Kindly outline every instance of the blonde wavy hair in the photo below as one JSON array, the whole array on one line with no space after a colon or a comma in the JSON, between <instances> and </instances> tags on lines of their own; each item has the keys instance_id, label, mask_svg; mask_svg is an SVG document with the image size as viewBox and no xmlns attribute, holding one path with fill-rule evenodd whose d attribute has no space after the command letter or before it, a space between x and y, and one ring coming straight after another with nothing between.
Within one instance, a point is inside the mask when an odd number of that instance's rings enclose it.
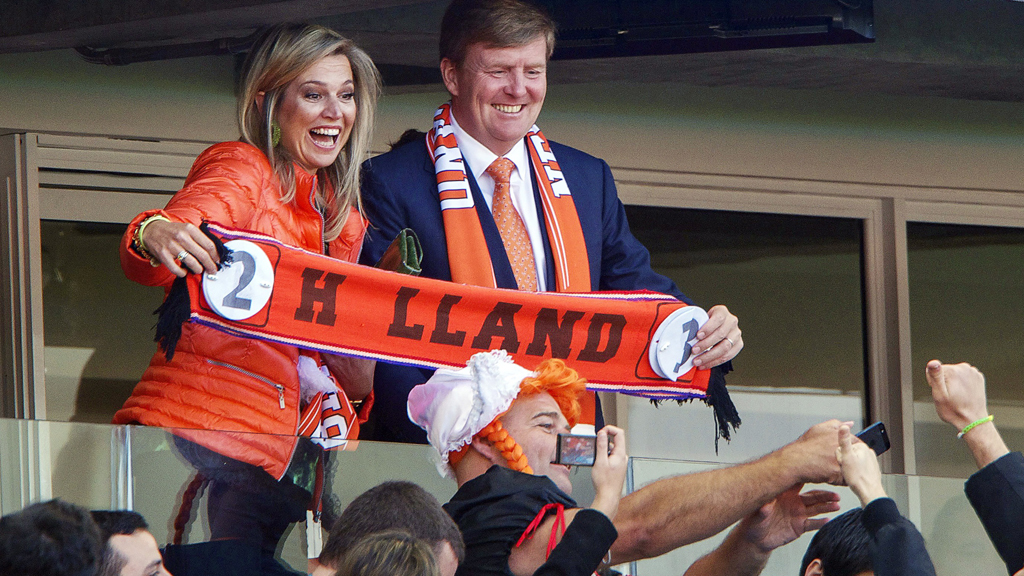
<instances>
[{"instance_id":1,"label":"blonde wavy hair","mask_svg":"<svg viewBox=\"0 0 1024 576\"><path fill-rule=\"evenodd\" d=\"M546 393L552 396L571 427L577 423L581 413L580 397L586 389L586 380L561 360L557 359L549 359L542 362L535 370L536 376L524 378L520 385L520 391L516 399L535 394ZM511 469L532 474L533 470L521 447L503 426L500 415L474 436L489 442L499 450ZM454 468L470 449L469 444L449 454L449 463Z\"/></svg>"},{"instance_id":2,"label":"blonde wavy hair","mask_svg":"<svg viewBox=\"0 0 1024 576\"><path fill-rule=\"evenodd\" d=\"M243 65L238 103L238 119L242 140L262 150L272 165L282 185L282 202L292 202L295 197L293 158L283 146L273 146L271 130L279 101L287 86L305 70L323 58L334 55L343 55L348 58L353 72L355 87L356 117L350 136L333 164L320 170L316 195L317 205L324 207L324 239L326 243L338 237L352 207L363 213L359 192L360 166L367 155L371 141L377 100L381 92L380 74L367 54L337 32L321 26L305 24L282 24L270 28L257 40ZM264 93L262 109L256 104L259 93Z\"/></svg>"}]
</instances>

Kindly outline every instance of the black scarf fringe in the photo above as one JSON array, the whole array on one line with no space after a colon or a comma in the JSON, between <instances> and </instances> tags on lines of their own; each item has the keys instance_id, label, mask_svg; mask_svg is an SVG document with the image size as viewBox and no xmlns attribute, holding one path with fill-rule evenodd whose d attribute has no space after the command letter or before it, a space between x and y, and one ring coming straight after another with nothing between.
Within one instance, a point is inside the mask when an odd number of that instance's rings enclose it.
<instances>
[{"instance_id":1,"label":"black scarf fringe","mask_svg":"<svg viewBox=\"0 0 1024 576\"><path fill-rule=\"evenodd\" d=\"M730 361L711 370L706 397L702 401L713 409L716 428L715 435L715 450L718 454L719 439L731 440L731 433L736 431L741 423L741 419L726 387L725 375L733 370ZM661 400L651 398L650 402L660 408ZM677 400L679 405L690 400Z\"/></svg>"},{"instance_id":2,"label":"black scarf fringe","mask_svg":"<svg viewBox=\"0 0 1024 576\"><path fill-rule=\"evenodd\" d=\"M158 315L154 340L164 352L167 361L171 361L182 332L182 326L190 317L191 308L186 276L175 279L169 292L163 303L154 313ZM226 247L219 237L210 232L207 223L200 224L200 229L215 244L219 258L218 269L232 262L231 250Z\"/></svg>"}]
</instances>

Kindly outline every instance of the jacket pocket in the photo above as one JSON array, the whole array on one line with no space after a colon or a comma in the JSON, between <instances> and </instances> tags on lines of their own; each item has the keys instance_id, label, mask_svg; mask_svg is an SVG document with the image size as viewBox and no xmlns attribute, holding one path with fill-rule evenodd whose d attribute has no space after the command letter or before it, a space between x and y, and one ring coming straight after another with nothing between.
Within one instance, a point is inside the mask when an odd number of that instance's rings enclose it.
<instances>
[{"instance_id":1,"label":"jacket pocket","mask_svg":"<svg viewBox=\"0 0 1024 576\"><path fill-rule=\"evenodd\" d=\"M280 409L285 409L285 399L284 395L285 389L283 385L273 382L267 378L237 366L227 363L214 360L207 358L206 362L210 364L232 370L272 387L277 388Z\"/></svg>"}]
</instances>

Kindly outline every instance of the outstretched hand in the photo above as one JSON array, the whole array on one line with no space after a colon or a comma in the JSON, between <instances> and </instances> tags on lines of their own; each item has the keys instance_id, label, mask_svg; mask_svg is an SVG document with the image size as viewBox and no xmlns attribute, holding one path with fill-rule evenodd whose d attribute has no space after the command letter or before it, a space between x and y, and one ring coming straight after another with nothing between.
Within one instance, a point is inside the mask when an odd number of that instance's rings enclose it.
<instances>
[{"instance_id":1,"label":"outstretched hand","mask_svg":"<svg viewBox=\"0 0 1024 576\"><path fill-rule=\"evenodd\" d=\"M746 539L766 553L791 542L806 532L819 529L827 522L827 518L814 518L819 515L839 511L839 494L823 490L811 490L800 494L803 484L797 484L780 495L743 520Z\"/></svg>"},{"instance_id":2,"label":"outstretched hand","mask_svg":"<svg viewBox=\"0 0 1024 576\"><path fill-rule=\"evenodd\" d=\"M817 424L810 428L796 440L781 450L788 462L787 466L798 474L797 479L802 482L811 483L827 483L840 486L843 480L842 473L836 456L838 445L838 429L843 423L835 419ZM853 422L848 422L844 424L848 426Z\"/></svg>"},{"instance_id":3,"label":"outstretched hand","mask_svg":"<svg viewBox=\"0 0 1024 576\"><path fill-rule=\"evenodd\" d=\"M734 315L723 305L717 305L708 310L709 319L699 330L697 336L698 340L691 350L695 356L694 365L701 368L712 368L733 359L743 349L743 342L741 332L738 326L738 318Z\"/></svg>"},{"instance_id":4,"label":"outstretched hand","mask_svg":"<svg viewBox=\"0 0 1024 576\"><path fill-rule=\"evenodd\" d=\"M881 483L882 477L875 452L862 441L851 433L849 426L845 424L838 429L839 447L835 453L840 464L845 482L857 496L863 507L876 498L887 497Z\"/></svg>"},{"instance_id":5,"label":"outstretched hand","mask_svg":"<svg viewBox=\"0 0 1024 576\"><path fill-rule=\"evenodd\" d=\"M942 364L937 360L932 360L927 364L926 373L937 413L942 420L961 430L966 426L988 415L984 375L972 365L965 363L950 365Z\"/></svg>"}]
</instances>

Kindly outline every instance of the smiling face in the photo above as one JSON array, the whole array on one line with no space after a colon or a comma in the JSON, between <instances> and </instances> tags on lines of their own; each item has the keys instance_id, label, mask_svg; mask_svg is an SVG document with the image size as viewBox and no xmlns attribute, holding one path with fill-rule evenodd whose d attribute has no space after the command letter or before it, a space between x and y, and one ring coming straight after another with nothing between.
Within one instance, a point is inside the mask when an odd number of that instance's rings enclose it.
<instances>
[{"instance_id":1,"label":"smiling face","mask_svg":"<svg viewBox=\"0 0 1024 576\"><path fill-rule=\"evenodd\" d=\"M452 96L452 110L459 125L475 139L499 156L508 152L516 142L523 138L536 121L540 113L546 93L547 39L539 34L535 39L524 45L501 48L489 47L479 43L470 45L462 62L457 65L447 58L441 61L442 75L447 89Z\"/></svg>"},{"instance_id":2,"label":"smiling face","mask_svg":"<svg viewBox=\"0 0 1024 576\"><path fill-rule=\"evenodd\" d=\"M281 130L280 145L286 149L294 160L302 169L311 174L333 163L348 140L356 117L355 84L349 59L343 55L326 56L302 72L296 79L289 83L280 99L275 118Z\"/></svg>"},{"instance_id":3,"label":"smiling face","mask_svg":"<svg viewBox=\"0 0 1024 576\"><path fill-rule=\"evenodd\" d=\"M547 393L538 393L520 397L500 419L503 426L514 440L519 444L535 474L547 476L565 493L571 494L572 486L569 477L570 467L552 463L556 455L558 433L570 433L570 426L555 400Z\"/></svg>"}]
</instances>

